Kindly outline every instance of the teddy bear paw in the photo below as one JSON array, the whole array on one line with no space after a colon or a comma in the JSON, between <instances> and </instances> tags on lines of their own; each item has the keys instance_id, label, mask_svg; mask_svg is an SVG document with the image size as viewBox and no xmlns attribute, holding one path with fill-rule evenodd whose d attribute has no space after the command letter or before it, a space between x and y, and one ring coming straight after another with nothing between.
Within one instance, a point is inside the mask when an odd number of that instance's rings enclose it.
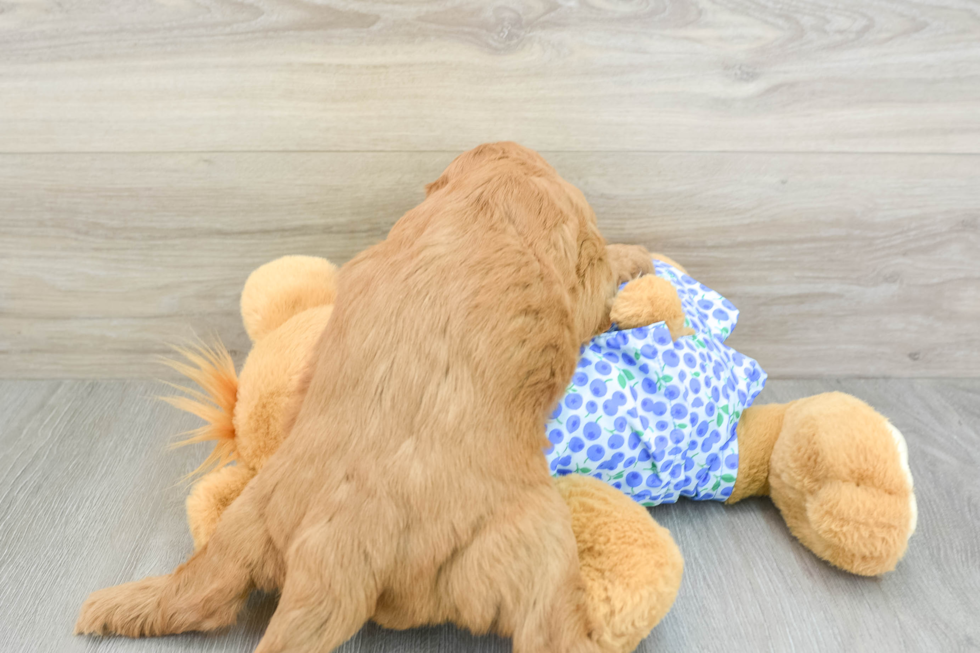
<instances>
[{"instance_id":1,"label":"teddy bear paw","mask_svg":"<svg viewBox=\"0 0 980 653\"><path fill-rule=\"evenodd\" d=\"M851 573L872 576L892 570L904 553L917 521L917 510L905 441L900 432L883 417L861 401L840 393L829 393L791 403L769 467L770 494L795 536L821 558Z\"/></svg>"}]
</instances>

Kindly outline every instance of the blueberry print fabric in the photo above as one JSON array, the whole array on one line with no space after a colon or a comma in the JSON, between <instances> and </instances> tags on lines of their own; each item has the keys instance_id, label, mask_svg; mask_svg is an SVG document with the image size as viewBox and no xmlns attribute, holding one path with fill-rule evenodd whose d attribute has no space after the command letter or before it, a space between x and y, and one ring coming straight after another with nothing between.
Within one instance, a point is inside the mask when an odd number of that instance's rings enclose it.
<instances>
[{"instance_id":1,"label":"blueberry print fabric","mask_svg":"<svg viewBox=\"0 0 980 653\"><path fill-rule=\"evenodd\" d=\"M546 433L552 445L545 451L553 474L579 473L592 475L625 492L644 506L673 503L682 495L698 500L725 500L733 491L738 465L737 423L743 411L750 406L765 384L766 374L756 362L724 344L735 327L739 311L728 300L668 264L654 260L655 274L670 281L679 293L687 323L696 333L673 342L664 322L634 329L618 330L615 326L583 346L576 374L547 424Z\"/></svg>"}]
</instances>

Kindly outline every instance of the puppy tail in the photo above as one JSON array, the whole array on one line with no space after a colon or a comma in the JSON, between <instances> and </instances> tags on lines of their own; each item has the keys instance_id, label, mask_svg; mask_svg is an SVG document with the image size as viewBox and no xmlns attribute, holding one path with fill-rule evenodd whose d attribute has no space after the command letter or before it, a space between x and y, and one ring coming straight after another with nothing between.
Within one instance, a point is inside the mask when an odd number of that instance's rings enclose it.
<instances>
[{"instance_id":1,"label":"puppy tail","mask_svg":"<svg viewBox=\"0 0 980 653\"><path fill-rule=\"evenodd\" d=\"M183 357L185 361L163 358L161 362L195 383L202 391L167 382L169 386L184 393L184 396L166 396L158 398L181 410L193 414L204 420L205 424L195 429L179 434L187 437L172 445L178 447L201 442L214 441L215 445L209 456L188 477L193 477L223 466L236 459L236 435L233 419L238 390L238 379L232 358L222 343L216 339L210 344L199 342L184 347L172 346L175 352Z\"/></svg>"}]
</instances>

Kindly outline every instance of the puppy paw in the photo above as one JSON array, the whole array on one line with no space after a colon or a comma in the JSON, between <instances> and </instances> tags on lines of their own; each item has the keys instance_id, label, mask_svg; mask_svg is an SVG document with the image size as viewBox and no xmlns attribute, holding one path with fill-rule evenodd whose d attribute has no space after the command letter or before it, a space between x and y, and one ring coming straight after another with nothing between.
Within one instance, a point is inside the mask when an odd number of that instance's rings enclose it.
<instances>
[{"instance_id":1,"label":"puppy paw","mask_svg":"<svg viewBox=\"0 0 980 653\"><path fill-rule=\"evenodd\" d=\"M663 321L668 328L673 339L695 333L692 329L685 327L685 316L680 299L674 286L667 280L654 275L645 275L631 281L619 292L614 301L610 315L611 319L622 329L631 329Z\"/></svg>"},{"instance_id":2,"label":"puppy paw","mask_svg":"<svg viewBox=\"0 0 980 653\"><path fill-rule=\"evenodd\" d=\"M612 244L607 246L607 256L615 278L617 287L622 283L638 277L643 274L653 274L654 268L649 251L641 245Z\"/></svg>"},{"instance_id":3,"label":"puppy paw","mask_svg":"<svg viewBox=\"0 0 980 653\"><path fill-rule=\"evenodd\" d=\"M131 637L151 636L161 634L158 624L159 613L158 600L160 589L165 581L165 577L151 577L139 581L106 588L92 593L83 604L74 629L75 635L86 634L103 636L115 634Z\"/></svg>"}]
</instances>

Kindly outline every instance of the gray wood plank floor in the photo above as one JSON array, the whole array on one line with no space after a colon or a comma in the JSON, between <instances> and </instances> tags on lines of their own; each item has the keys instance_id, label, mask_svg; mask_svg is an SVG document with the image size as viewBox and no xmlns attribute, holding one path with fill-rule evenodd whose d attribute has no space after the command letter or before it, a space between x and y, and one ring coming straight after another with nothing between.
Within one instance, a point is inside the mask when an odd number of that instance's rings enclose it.
<instances>
[{"instance_id":1,"label":"gray wood plank floor","mask_svg":"<svg viewBox=\"0 0 980 653\"><path fill-rule=\"evenodd\" d=\"M686 558L684 583L674 608L639 651L980 651L980 483L976 482L980 459L980 380L773 380L759 401L783 401L830 389L853 393L885 412L907 437L920 510L919 528L899 569L880 579L857 578L835 570L815 558L789 535L776 509L766 500L752 500L734 507L688 502L652 509L656 519L671 530ZM167 450L173 435L194 425L194 420L151 398L166 389L158 384L136 381L0 381L0 651L248 651L256 644L275 605L274 596L253 596L236 627L220 634L194 634L151 640L75 638L70 633L79 605L88 592L104 586L170 570L192 549L181 505L186 491L180 479L201 460L203 449ZM476 638L448 626L396 633L369 624L341 651L510 651L510 643L493 637Z\"/></svg>"}]
</instances>

